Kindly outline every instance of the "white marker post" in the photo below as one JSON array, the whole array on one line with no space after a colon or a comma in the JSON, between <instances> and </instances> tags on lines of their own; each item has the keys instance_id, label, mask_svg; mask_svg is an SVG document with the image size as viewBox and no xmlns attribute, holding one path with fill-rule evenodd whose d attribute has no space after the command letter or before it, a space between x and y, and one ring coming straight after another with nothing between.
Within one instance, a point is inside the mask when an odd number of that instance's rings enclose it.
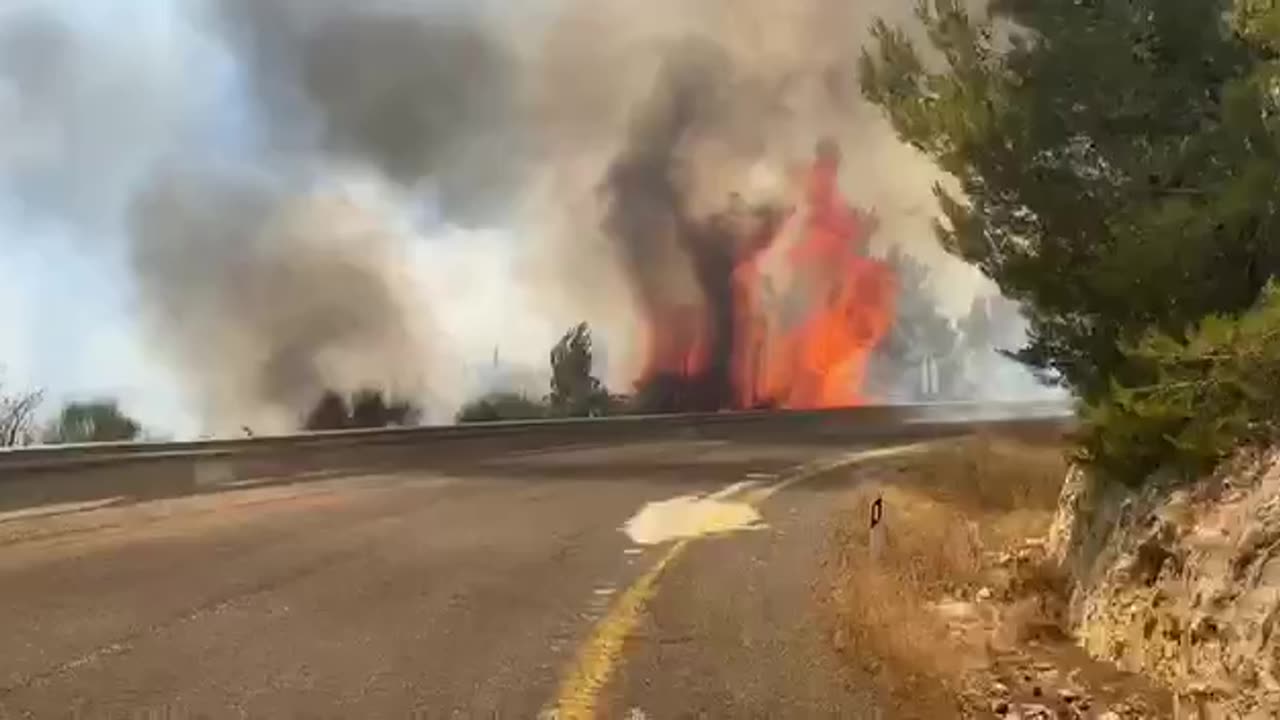
<instances>
[{"instance_id":1,"label":"white marker post","mask_svg":"<svg viewBox=\"0 0 1280 720\"><path fill-rule=\"evenodd\" d=\"M869 540L869 546L872 559L877 562L882 560L884 550L885 540L884 505L882 497L878 496L870 505Z\"/></svg>"}]
</instances>

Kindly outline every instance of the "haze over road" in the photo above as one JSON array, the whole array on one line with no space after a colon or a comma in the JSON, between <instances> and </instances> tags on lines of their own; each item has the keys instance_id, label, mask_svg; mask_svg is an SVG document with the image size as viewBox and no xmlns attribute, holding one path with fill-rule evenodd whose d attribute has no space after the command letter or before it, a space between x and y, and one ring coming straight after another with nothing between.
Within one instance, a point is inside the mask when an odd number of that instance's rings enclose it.
<instances>
[{"instance_id":1,"label":"haze over road","mask_svg":"<svg viewBox=\"0 0 1280 720\"><path fill-rule=\"evenodd\" d=\"M831 513L850 484L882 467L893 446L853 459L864 448L688 440L512 453L421 469L304 482L261 484L184 497L136 501L124 497L0 512L0 718L103 717L403 718L416 717L873 717L875 700L832 654L819 596Z\"/></svg>"}]
</instances>

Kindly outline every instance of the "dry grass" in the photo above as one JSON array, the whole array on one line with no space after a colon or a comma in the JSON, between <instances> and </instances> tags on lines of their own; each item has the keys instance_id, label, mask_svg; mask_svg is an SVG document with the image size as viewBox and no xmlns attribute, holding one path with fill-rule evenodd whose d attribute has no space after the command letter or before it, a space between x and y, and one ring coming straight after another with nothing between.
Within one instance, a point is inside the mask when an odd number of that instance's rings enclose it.
<instances>
[{"instance_id":1,"label":"dry grass","mask_svg":"<svg viewBox=\"0 0 1280 720\"><path fill-rule=\"evenodd\" d=\"M909 467L908 482L971 511L1005 513L1021 510L1052 512L1056 507L1059 493L1068 468L1063 447L1058 442L1032 442L991 435L984 435L948 444L929 453Z\"/></svg>"},{"instance_id":2,"label":"dry grass","mask_svg":"<svg viewBox=\"0 0 1280 720\"><path fill-rule=\"evenodd\" d=\"M952 682L964 676L969 654L960 642L950 636L946 621L932 610L930 602L973 577L980 569L980 551L962 518L957 518L947 506L909 489L887 487L882 489L862 488L853 500L854 508L866 508L878 494L894 512L893 527L912 527L912 532L892 532L878 562L871 554L864 512L852 512L841 524L834 602L838 620L837 647L885 680L885 685L913 708L927 708L938 717L950 717L955 707L949 703L956 687Z\"/></svg>"},{"instance_id":3,"label":"dry grass","mask_svg":"<svg viewBox=\"0 0 1280 720\"><path fill-rule=\"evenodd\" d=\"M880 481L857 489L835 537L837 559L834 604L838 620L837 643L852 659L872 665L889 689L904 700L903 709L937 717L952 716L967 673L986 662L993 632L1018 642L1055 624L1053 603L1043 599L1059 587L1040 562L1016 560L996 568L992 556L1047 531L1067 469L1061 443L993 437L980 437L949 443L889 470ZM879 558L872 557L868 532L870 503L877 497L884 499L885 543ZM984 587L1001 596L1008 611L1002 619L988 614L990 606L965 603ZM962 619L939 611L945 601L947 609L973 615Z\"/></svg>"},{"instance_id":4,"label":"dry grass","mask_svg":"<svg viewBox=\"0 0 1280 720\"><path fill-rule=\"evenodd\" d=\"M878 560L872 556L865 510L850 510L836 539L839 545L835 607L840 622L838 636L842 649L880 675L886 687L912 708L923 712L922 717L954 717L954 701L966 672L982 660L982 646L955 632L952 624L935 609L940 599L960 597L982 582L983 548L978 527L956 507L908 486L866 486L856 491L851 503L854 508L866 509L877 496L883 499L886 510L887 539Z\"/></svg>"}]
</instances>

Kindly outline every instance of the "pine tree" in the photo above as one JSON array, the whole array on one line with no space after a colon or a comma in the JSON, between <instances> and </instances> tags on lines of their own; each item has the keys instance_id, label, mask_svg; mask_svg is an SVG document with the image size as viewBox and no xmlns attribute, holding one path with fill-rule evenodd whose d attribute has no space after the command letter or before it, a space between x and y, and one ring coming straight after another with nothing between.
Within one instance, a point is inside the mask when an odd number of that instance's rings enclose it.
<instances>
[{"instance_id":1,"label":"pine tree","mask_svg":"<svg viewBox=\"0 0 1280 720\"><path fill-rule=\"evenodd\" d=\"M1205 314L1245 311L1280 265L1276 191L1280 184L1276 97L1278 17L1267 0L1181 0L995 0L988 19L971 18L958 0L933 0L918 9L927 37L927 52L919 52L905 31L880 24L874 29L875 45L862 59L863 93L884 109L901 137L931 157L958 180L959 193L936 188L946 219L936 228L944 248L977 266L1028 311L1030 341L1018 358L1061 379L1087 401L1107 396L1113 381L1138 385L1150 380L1151 369L1120 350L1153 328L1178 339Z\"/></svg>"},{"instance_id":2,"label":"pine tree","mask_svg":"<svg viewBox=\"0 0 1280 720\"><path fill-rule=\"evenodd\" d=\"M607 391L593 373L593 344L589 326L585 323L580 323L567 331L550 352L551 380L551 391L547 399L553 414L572 417L607 414L610 399Z\"/></svg>"}]
</instances>

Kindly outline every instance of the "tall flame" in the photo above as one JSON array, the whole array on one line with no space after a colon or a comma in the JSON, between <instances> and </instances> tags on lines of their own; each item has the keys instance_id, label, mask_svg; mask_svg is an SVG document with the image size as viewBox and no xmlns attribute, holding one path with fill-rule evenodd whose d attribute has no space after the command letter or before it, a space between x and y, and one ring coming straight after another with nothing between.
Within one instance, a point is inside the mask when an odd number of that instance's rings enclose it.
<instances>
[{"instance_id":1,"label":"tall flame","mask_svg":"<svg viewBox=\"0 0 1280 720\"><path fill-rule=\"evenodd\" d=\"M886 264L866 256L867 241L877 228L876 216L853 209L839 193L837 182L840 157L834 144L822 143L816 160L804 175L800 203L773 223L766 224L761 240L732 233L715 235L717 242L727 243L730 296L726 300L733 319L718 331L732 333L731 342L716 343L715 307L702 308L682 307L655 313L647 377L678 376L695 385L714 363L710 349L720 346L730 350L728 377L730 392L721 405L739 408L776 407L797 409L851 406L864 402L864 384L869 357L890 329L895 313L896 278Z\"/></svg>"}]
</instances>

